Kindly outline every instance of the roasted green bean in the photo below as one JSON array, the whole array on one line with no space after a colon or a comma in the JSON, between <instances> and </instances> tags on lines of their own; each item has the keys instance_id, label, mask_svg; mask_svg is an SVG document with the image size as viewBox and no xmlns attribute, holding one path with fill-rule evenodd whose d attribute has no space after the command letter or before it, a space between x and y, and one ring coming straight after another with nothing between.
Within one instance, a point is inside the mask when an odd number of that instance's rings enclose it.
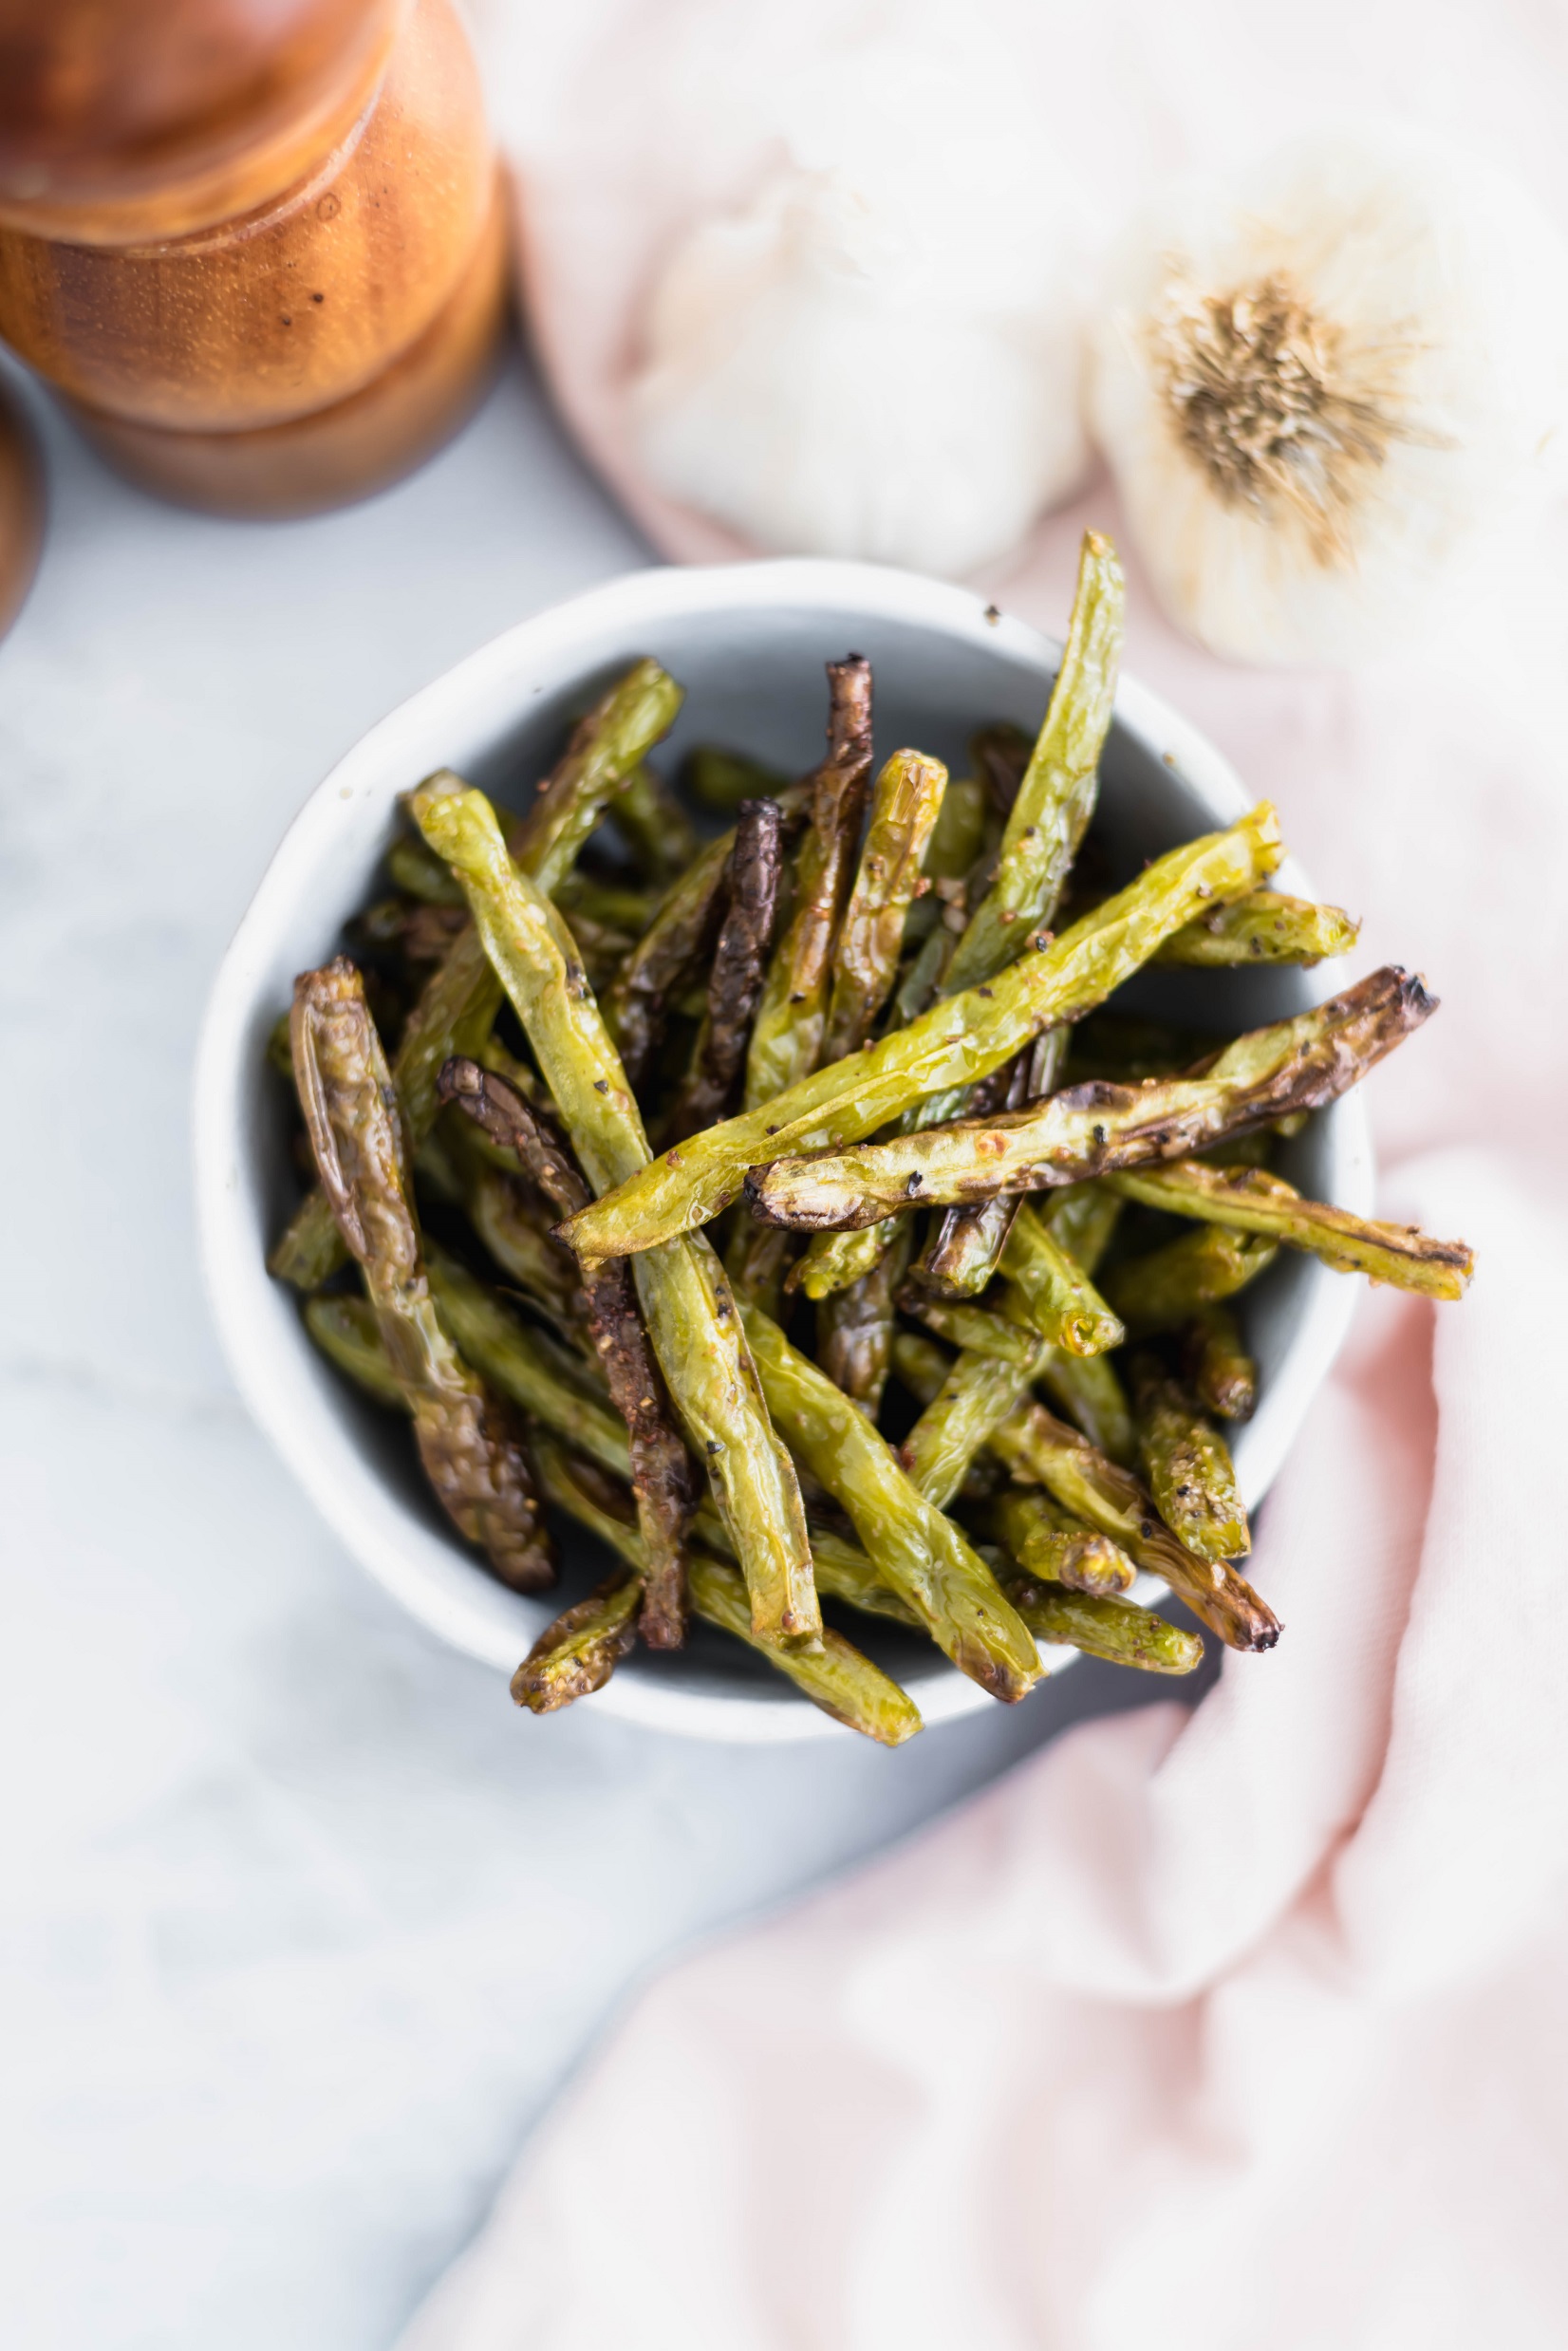
<instances>
[{"instance_id":1,"label":"roasted green bean","mask_svg":"<svg viewBox=\"0 0 1568 2351\"><path fill-rule=\"evenodd\" d=\"M654 660L644 658L615 682L575 728L564 756L540 787L532 807L507 827L507 844L517 864L546 896L551 898L607 804L624 789L647 754L674 723L684 692ZM426 780L424 793L447 789L445 771Z\"/></svg>"},{"instance_id":2,"label":"roasted green bean","mask_svg":"<svg viewBox=\"0 0 1568 2351\"><path fill-rule=\"evenodd\" d=\"M513 1676L510 1692L514 1702L537 1715L554 1711L602 1688L635 1640L639 1607L643 1596L641 1577L620 1570L599 1585L589 1597L567 1609L539 1636Z\"/></svg>"},{"instance_id":3,"label":"roasted green bean","mask_svg":"<svg viewBox=\"0 0 1568 2351\"><path fill-rule=\"evenodd\" d=\"M438 1315L458 1349L497 1392L617 1476L631 1478L631 1453L625 1426L606 1406L567 1382L542 1339L478 1278L438 1244L427 1246L427 1267Z\"/></svg>"},{"instance_id":4,"label":"roasted green bean","mask_svg":"<svg viewBox=\"0 0 1568 2351\"><path fill-rule=\"evenodd\" d=\"M744 1066L754 1017L762 993L778 899L782 861L782 813L776 801L757 798L741 804L725 871L727 906L715 947L704 1017L689 1070L671 1109L665 1130L674 1144L725 1114Z\"/></svg>"},{"instance_id":5,"label":"roasted green bean","mask_svg":"<svg viewBox=\"0 0 1568 2351\"><path fill-rule=\"evenodd\" d=\"M1185 1548L1209 1561L1245 1557L1251 1547L1250 1531L1229 1451L1223 1437L1176 1383L1164 1376L1156 1363L1141 1357L1133 1365L1134 1401L1137 1409L1140 1467L1164 1521Z\"/></svg>"},{"instance_id":6,"label":"roasted green bean","mask_svg":"<svg viewBox=\"0 0 1568 2351\"><path fill-rule=\"evenodd\" d=\"M903 1220L892 1244L877 1266L859 1281L821 1301L816 1308L817 1354L823 1371L875 1423L888 1372L894 1316L894 1297L905 1271L909 1247L907 1220Z\"/></svg>"},{"instance_id":7,"label":"roasted green bean","mask_svg":"<svg viewBox=\"0 0 1568 2351\"><path fill-rule=\"evenodd\" d=\"M1204 1561L1186 1551L1161 1522L1151 1499L1137 1480L1036 1403L1023 1403L998 1425L986 1442L1019 1480L1045 1485L1065 1508L1118 1543L1140 1567L1165 1579L1181 1599L1230 1647L1255 1651L1270 1649L1279 1638L1279 1625L1265 1603L1229 1564ZM893 1366L900 1382L924 1402L936 1397L949 1373L948 1360L928 1341L902 1333L894 1340Z\"/></svg>"},{"instance_id":8,"label":"roasted green bean","mask_svg":"<svg viewBox=\"0 0 1568 2351\"><path fill-rule=\"evenodd\" d=\"M553 1579L553 1563L534 1497L531 1468L507 1413L462 1360L439 1321L426 1276L409 1185L405 1142L389 1074L356 968L343 958L296 980L290 1040L296 1081L322 1186L348 1249L360 1265L383 1343L412 1418L418 1448L431 1486L463 1536L482 1546L496 1576L517 1589L533 1590Z\"/></svg>"},{"instance_id":9,"label":"roasted green bean","mask_svg":"<svg viewBox=\"0 0 1568 2351\"><path fill-rule=\"evenodd\" d=\"M1285 1182L1260 1169L1217 1169L1187 1159L1135 1174L1121 1173L1107 1180L1125 1196L1175 1214L1201 1218L1314 1254L1336 1271L1366 1273L1372 1279L1441 1299L1462 1297L1473 1272L1473 1254L1465 1242L1438 1241L1412 1227L1365 1220L1327 1204L1305 1200Z\"/></svg>"},{"instance_id":10,"label":"roasted green bean","mask_svg":"<svg viewBox=\"0 0 1568 2351\"><path fill-rule=\"evenodd\" d=\"M986 1288L997 1269L1017 1209L1017 1195L1000 1194L975 1206L950 1207L943 1213L916 1265L916 1278L942 1295L953 1297L977 1296ZM988 1116L995 1110L1017 1110L1030 1098L1033 1048L970 1090L968 1107L974 1115ZM1046 1032L1052 1039L1064 1036L1061 1030Z\"/></svg>"},{"instance_id":11,"label":"roasted green bean","mask_svg":"<svg viewBox=\"0 0 1568 2351\"><path fill-rule=\"evenodd\" d=\"M429 1134L439 1107L437 1085L439 1069L453 1054L478 1052L498 1010L502 992L476 932L471 927L458 936L444 962L433 974L409 1017L390 1070L408 1146L416 1151ZM318 1186L302 1202L268 1261L271 1273L307 1292L321 1286L347 1255L328 1201Z\"/></svg>"},{"instance_id":12,"label":"roasted green bean","mask_svg":"<svg viewBox=\"0 0 1568 2351\"><path fill-rule=\"evenodd\" d=\"M609 809L614 826L631 849L639 866L652 883L666 886L680 876L700 850L700 841L681 801L659 774L645 765L638 765L615 793Z\"/></svg>"},{"instance_id":13,"label":"roasted green bean","mask_svg":"<svg viewBox=\"0 0 1568 2351\"><path fill-rule=\"evenodd\" d=\"M382 1340L374 1308L364 1297L318 1295L307 1298L304 1309L307 1331L322 1353L364 1392L385 1408L404 1412L407 1402Z\"/></svg>"},{"instance_id":14,"label":"roasted green bean","mask_svg":"<svg viewBox=\"0 0 1568 2351\"><path fill-rule=\"evenodd\" d=\"M998 1356L1017 1368L1030 1382L1039 1384L1092 1444L1120 1465L1131 1465L1136 1450L1130 1409L1109 1355L1078 1357L1041 1339L1018 1300L1004 1295L1000 1311L968 1302L938 1299L909 1282L899 1295L903 1309L958 1349Z\"/></svg>"},{"instance_id":15,"label":"roasted green bean","mask_svg":"<svg viewBox=\"0 0 1568 2351\"><path fill-rule=\"evenodd\" d=\"M1084 537L1069 633L1042 726L1007 818L995 878L960 941L945 983L949 996L986 981L1013 961L1028 933L1050 922L1094 806L1101 753L1111 719L1124 625L1125 588L1120 566L1110 541L1091 531Z\"/></svg>"},{"instance_id":16,"label":"roasted green bean","mask_svg":"<svg viewBox=\"0 0 1568 2351\"><path fill-rule=\"evenodd\" d=\"M672 1002L709 947L720 923L727 864L734 838L733 832L709 843L666 893L653 920L606 992L603 1014L630 1082L640 1085L645 1077L666 1026Z\"/></svg>"},{"instance_id":17,"label":"roasted green bean","mask_svg":"<svg viewBox=\"0 0 1568 2351\"><path fill-rule=\"evenodd\" d=\"M1038 1676L1033 1641L998 1592L994 1578L957 1527L913 1487L891 1450L852 1403L812 1364L789 1344L775 1323L754 1308L741 1309L773 1415L806 1467L844 1508L880 1577L913 1609L952 1662L999 1699L1021 1699Z\"/></svg>"},{"instance_id":18,"label":"roasted green bean","mask_svg":"<svg viewBox=\"0 0 1568 2351\"><path fill-rule=\"evenodd\" d=\"M1028 1202L1020 1203L1001 1255L1001 1273L1015 1287L1034 1327L1051 1343L1078 1357L1095 1356L1120 1344L1126 1334L1123 1325L1093 1286L1075 1259L1057 1241L1047 1223Z\"/></svg>"},{"instance_id":19,"label":"roasted green bean","mask_svg":"<svg viewBox=\"0 0 1568 2351\"><path fill-rule=\"evenodd\" d=\"M860 1049L868 1037L895 981L906 911L922 886L922 865L948 780L944 766L913 751L899 751L887 761L877 778L860 862L838 931L832 961L831 989L822 1057L830 1062Z\"/></svg>"},{"instance_id":20,"label":"roasted green bean","mask_svg":"<svg viewBox=\"0 0 1568 2351\"><path fill-rule=\"evenodd\" d=\"M1160 941L1201 906L1253 887L1279 859L1279 834L1273 810L1262 804L1234 827L1166 853L1123 891L1053 943L1022 956L992 982L938 1003L909 1026L793 1086L776 1100L723 1123L651 1162L572 1221L566 1233L582 1259L639 1251L705 1222L737 1197L750 1168L768 1156L837 1148L858 1141L932 1092L986 1075L1039 1032L1098 1002L1148 960Z\"/></svg>"},{"instance_id":21,"label":"roasted green bean","mask_svg":"<svg viewBox=\"0 0 1568 2351\"><path fill-rule=\"evenodd\" d=\"M961 1489L976 1456L1028 1391L1028 1374L998 1356L965 1352L947 1366L943 1383L900 1447L900 1459L912 1485L926 1501L942 1510ZM894 1339L895 1360L902 1341Z\"/></svg>"},{"instance_id":22,"label":"roasted green bean","mask_svg":"<svg viewBox=\"0 0 1568 2351\"><path fill-rule=\"evenodd\" d=\"M1127 1592L1135 1580L1135 1566L1118 1545L1059 1506L1042 1488L1011 1488L990 1504L990 1519L997 1538L1028 1577L1102 1596Z\"/></svg>"},{"instance_id":23,"label":"roasted green bean","mask_svg":"<svg viewBox=\"0 0 1568 2351\"><path fill-rule=\"evenodd\" d=\"M781 1158L747 1177L747 1203L757 1220L807 1230L868 1225L901 1205L980 1200L1009 1189L1045 1188L1191 1152L1295 1111L1331 1103L1428 1017L1436 1003L1416 979L1390 966L1328 1003L1235 1040L1204 1074L1122 1087L1095 1081L1065 1091L1029 1108L812 1159Z\"/></svg>"},{"instance_id":24,"label":"roasted green bean","mask_svg":"<svg viewBox=\"0 0 1568 2351\"><path fill-rule=\"evenodd\" d=\"M933 881L963 881L982 850L986 820L986 792L982 780L973 775L949 778L925 854L924 870Z\"/></svg>"},{"instance_id":25,"label":"roasted green bean","mask_svg":"<svg viewBox=\"0 0 1568 2351\"><path fill-rule=\"evenodd\" d=\"M746 797L776 796L788 779L747 755L703 743L688 752L680 771L680 781L700 805L721 814L733 814Z\"/></svg>"},{"instance_id":26,"label":"roasted green bean","mask_svg":"<svg viewBox=\"0 0 1568 2351\"><path fill-rule=\"evenodd\" d=\"M1217 1303L1201 1307L1180 1332L1184 1369L1201 1403L1220 1418L1238 1422L1250 1417L1256 1406L1257 1367L1245 1349L1238 1321L1229 1309Z\"/></svg>"},{"instance_id":27,"label":"roasted green bean","mask_svg":"<svg viewBox=\"0 0 1568 2351\"><path fill-rule=\"evenodd\" d=\"M1135 1603L1124 1599L1068 1591L1058 1585L1022 1580L1007 1584L1008 1593L1032 1633L1046 1643L1066 1646L1114 1664L1152 1672L1185 1675L1203 1663L1202 1639Z\"/></svg>"},{"instance_id":28,"label":"roasted green bean","mask_svg":"<svg viewBox=\"0 0 1568 2351\"><path fill-rule=\"evenodd\" d=\"M1347 954L1355 943L1360 926L1342 908L1312 903L1274 891L1260 891L1199 918L1167 942L1155 960L1164 964L1223 967L1251 962L1290 963L1306 966Z\"/></svg>"},{"instance_id":29,"label":"roasted green bean","mask_svg":"<svg viewBox=\"0 0 1568 2351\"><path fill-rule=\"evenodd\" d=\"M685 1631L685 1537L697 1495L691 1462L678 1428L637 1305L631 1275L624 1260L615 1260L584 1278L589 1333L613 1402L628 1431L632 1487L646 1557L641 1633L651 1648L680 1647ZM524 1172L562 1216L585 1205L591 1195L547 1114L530 1106L507 1081L471 1060L454 1059L441 1072L441 1096L461 1107L494 1142L511 1148Z\"/></svg>"},{"instance_id":30,"label":"roasted green bean","mask_svg":"<svg viewBox=\"0 0 1568 2351\"><path fill-rule=\"evenodd\" d=\"M827 757L812 778L812 824L797 857L795 909L772 962L753 1027L747 1061L745 1107L754 1111L811 1074L821 1057L838 932L854 874L854 863L871 763L871 672L864 658L828 664L830 701Z\"/></svg>"},{"instance_id":31,"label":"roasted green bean","mask_svg":"<svg viewBox=\"0 0 1568 2351\"><path fill-rule=\"evenodd\" d=\"M788 1675L813 1704L846 1726L890 1747L902 1745L924 1727L918 1707L907 1693L831 1626L823 1630L820 1648L814 1654L781 1651L758 1640L751 1630L745 1583L735 1570L700 1552L690 1564L693 1608L701 1616L760 1651L775 1668Z\"/></svg>"},{"instance_id":32,"label":"roasted green bean","mask_svg":"<svg viewBox=\"0 0 1568 2351\"><path fill-rule=\"evenodd\" d=\"M698 1550L690 1560L689 1577L693 1612L757 1651L772 1667L787 1675L812 1702L847 1726L886 1745L898 1745L924 1727L918 1707L903 1689L831 1628L825 1629L817 1651L789 1651L760 1639L753 1633L746 1584L734 1569ZM551 1500L589 1528L637 1570L643 1563L642 1539L628 1521L628 1505L584 1472L586 1468L546 1440L539 1446L541 1476Z\"/></svg>"},{"instance_id":33,"label":"roasted green bean","mask_svg":"<svg viewBox=\"0 0 1568 2351\"><path fill-rule=\"evenodd\" d=\"M1261 1273L1278 1254L1278 1243L1213 1225L1187 1231L1152 1251L1121 1261L1105 1274L1100 1287L1134 1336L1145 1337L1180 1329L1199 1309L1235 1295Z\"/></svg>"},{"instance_id":34,"label":"roasted green bean","mask_svg":"<svg viewBox=\"0 0 1568 2351\"><path fill-rule=\"evenodd\" d=\"M667 1389L693 1449L708 1470L752 1595L755 1627L761 1638L800 1642L819 1637L820 1623L799 1490L788 1453L774 1434L726 1280L707 1243L683 1240L644 1252L634 1270L639 1300ZM647 1146L636 1102L555 909L508 858L493 812L481 793L465 790L415 794L413 811L429 844L448 859L463 883L478 931L526 1033L589 1185L602 1192L647 1164Z\"/></svg>"}]
</instances>

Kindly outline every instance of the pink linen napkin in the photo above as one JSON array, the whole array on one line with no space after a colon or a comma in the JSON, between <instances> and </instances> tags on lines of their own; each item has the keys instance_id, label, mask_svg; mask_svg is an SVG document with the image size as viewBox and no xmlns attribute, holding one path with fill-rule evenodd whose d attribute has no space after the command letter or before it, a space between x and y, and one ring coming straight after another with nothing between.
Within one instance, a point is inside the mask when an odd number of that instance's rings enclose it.
<instances>
[{"instance_id":1,"label":"pink linen napkin","mask_svg":"<svg viewBox=\"0 0 1568 2351\"><path fill-rule=\"evenodd\" d=\"M1317 886L1368 918L1353 970L1394 960L1422 970L1445 1002L1437 1020L1370 1081L1385 1212L1473 1243L1481 1272L1459 1307L1373 1293L1262 1516L1253 1572L1287 1627L1269 1657L1233 1658L1195 1713L1172 1704L1082 1726L889 1859L675 1969L644 1997L529 2147L490 2224L414 2323L402 2351L882 2351L950 2344L967 2351L1559 2351L1568 2337L1568 1750L1562 1551L1552 1465L1564 1455L1568 1313L1568 525L1559 516L1535 550L1500 561L1462 636L1350 677L1237 671L1200 653L1163 623L1133 559L1129 665L1207 731L1280 813ZM1339 5L1313 11L1103 9L1092 29L1037 10L1085 112L1170 161L1276 82L1294 121L1326 103L1323 56L1356 57L1363 98L1514 131L1512 157L1568 226L1564 22L1545 11ZM632 475L618 407L649 256L677 216L742 181L757 121L741 107L694 166L686 139L655 164L636 127L692 59L693 28L719 28L700 108L762 39L753 9L711 7L619 11L613 45L523 161L536 322L558 392L590 451L670 552L712 554L710 526L663 509ZM984 586L1022 617L1059 628L1083 523L1119 528L1103 483ZM793 18L797 40L827 39L843 9Z\"/></svg>"}]
</instances>

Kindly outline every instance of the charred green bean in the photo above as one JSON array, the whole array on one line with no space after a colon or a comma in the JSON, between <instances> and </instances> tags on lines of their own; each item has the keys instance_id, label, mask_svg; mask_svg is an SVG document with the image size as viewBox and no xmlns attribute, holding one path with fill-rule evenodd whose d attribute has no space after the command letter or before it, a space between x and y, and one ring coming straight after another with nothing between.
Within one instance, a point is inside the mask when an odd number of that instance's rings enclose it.
<instances>
[{"instance_id":1,"label":"charred green bean","mask_svg":"<svg viewBox=\"0 0 1568 2351\"><path fill-rule=\"evenodd\" d=\"M633 1270L638 1295L659 1366L692 1448L707 1469L752 1594L756 1628L761 1638L797 1642L818 1638L820 1623L799 1490L789 1456L772 1428L728 1285L707 1243L683 1240L644 1252ZM475 921L530 1042L588 1183L597 1191L625 1180L647 1163L647 1144L635 1099L555 909L507 857L494 813L481 793L465 791L417 793L413 810L427 841L451 863L466 888Z\"/></svg>"},{"instance_id":2,"label":"charred green bean","mask_svg":"<svg viewBox=\"0 0 1568 2351\"><path fill-rule=\"evenodd\" d=\"M750 1167L793 1153L838 1148L858 1141L932 1092L986 1075L1041 1031L1099 1001L1147 961L1161 940L1204 905L1248 889L1278 862L1279 835L1273 810L1263 803L1234 827L1166 853L1129 886L1054 943L1022 956L993 982L938 1003L917 1020L849 1058L806 1077L775 1100L723 1123L653 1161L570 1222L567 1235L582 1259L634 1252L705 1222L738 1195Z\"/></svg>"},{"instance_id":3,"label":"charred green bean","mask_svg":"<svg viewBox=\"0 0 1568 2351\"><path fill-rule=\"evenodd\" d=\"M296 1080L321 1184L348 1250L361 1266L380 1333L413 1420L416 1444L431 1485L458 1530L484 1549L495 1575L517 1589L533 1590L553 1579L553 1563L535 1500L530 1465L505 1410L462 1360L439 1321L424 1267L408 1179L406 1146L387 1068L355 966L343 958L296 980L290 1039Z\"/></svg>"}]
</instances>

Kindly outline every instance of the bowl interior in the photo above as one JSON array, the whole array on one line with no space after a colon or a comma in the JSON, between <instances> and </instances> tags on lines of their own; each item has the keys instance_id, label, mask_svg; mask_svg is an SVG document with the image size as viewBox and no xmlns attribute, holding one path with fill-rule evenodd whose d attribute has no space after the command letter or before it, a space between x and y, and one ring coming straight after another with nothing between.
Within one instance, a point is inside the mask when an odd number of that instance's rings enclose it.
<instances>
[{"instance_id":1,"label":"bowl interior","mask_svg":"<svg viewBox=\"0 0 1568 2351\"><path fill-rule=\"evenodd\" d=\"M451 764L503 802L521 806L558 753L569 724L634 657L654 653L687 689L681 719L656 762L669 774L697 740L729 743L787 773L804 772L822 755L825 661L862 651L874 663L877 754L913 743L961 772L969 733L989 719L1038 726L1058 648L1014 622L994 620L968 593L859 566L780 564L634 576L511 631L416 698L368 735L312 796L275 858L221 970L204 1035L196 1109L204 1263L222 1338L248 1403L347 1545L419 1614L457 1645L510 1670L550 1616L607 1571L607 1558L590 1539L564 1529L562 1595L543 1602L505 1593L448 1529L422 1486L404 1427L363 1400L311 1348L292 1297L265 1274L264 1254L298 1198L283 1088L264 1064L266 1035L289 1000L294 974L334 952L344 920L375 894L380 863L398 828L396 799L434 767ZM1215 752L1150 695L1126 684L1105 756L1096 831L1120 872L1241 812L1251 799ZM1344 1330L1352 1285L1286 1251L1242 1299L1243 1323L1260 1369L1260 1408L1234 1448L1249 1503L1266 1489ZM834 1732L764 1661L702 1628L681 1655L630 1654L595 1705L674 1728L756 1739ZM1129 1008L1230 1032L1303 1008L1341 984L1327 969L1147 974L1124 994ZM1311 1194L1360 1210L1369 1204L1370 1172L1363 1118L1354 1098L1314 1119L1280 1157L1280 1171ZM856 1618L853 1636L910 1687L929 1722L990 1703L921 1640ZM1285 868L1283 886L1306 890L1298 869Z\"/></svg>"}]
</instances>

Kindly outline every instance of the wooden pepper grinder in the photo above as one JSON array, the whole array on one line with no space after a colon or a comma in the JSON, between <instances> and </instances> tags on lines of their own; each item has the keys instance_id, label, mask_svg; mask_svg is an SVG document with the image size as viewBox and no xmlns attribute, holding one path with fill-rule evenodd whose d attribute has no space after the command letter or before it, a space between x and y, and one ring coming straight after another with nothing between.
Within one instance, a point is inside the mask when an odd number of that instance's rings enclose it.
<instances>
[{"instance_id":1,"label":"wooden pepper grinder","mask_svg":"<svg viewBox=\"0 0 1568 2351\"><path fill-rule=\"evenodd\" d=\"M413 469L465 420L487 384L506 308L505 208L471 47L451 0L0 0L0 335L63 395L78 422L121 471L177 500L234 514L295 514L358 499Z\"/></svg>"}]
</instances>

